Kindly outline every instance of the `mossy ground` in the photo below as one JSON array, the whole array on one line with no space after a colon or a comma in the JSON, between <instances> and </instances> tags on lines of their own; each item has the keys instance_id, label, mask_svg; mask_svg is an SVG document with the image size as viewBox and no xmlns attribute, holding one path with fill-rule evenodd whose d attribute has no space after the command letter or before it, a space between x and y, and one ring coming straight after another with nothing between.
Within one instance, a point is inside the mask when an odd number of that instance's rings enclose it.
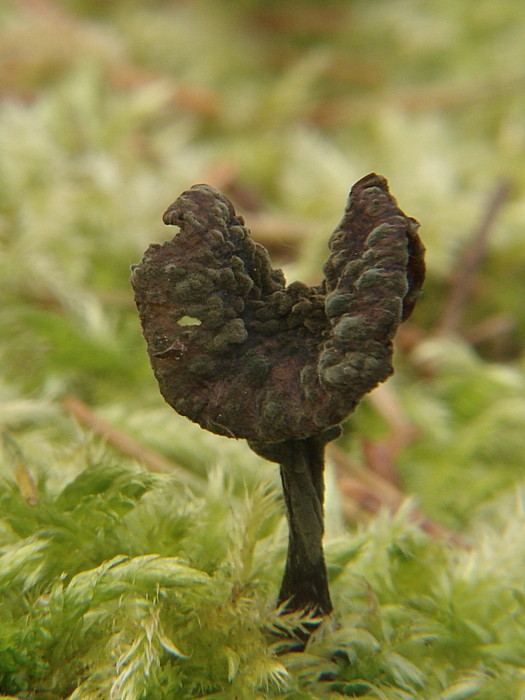
<instances>
[{"instance_id":1,"label":"mossy ground","mask_svg":"<svg viewBox=\"0 0 525 700\"><path fill-rule=\"evenodd\" d=\"M76 1L4 2L0 4L0 423L2 428L0 503L0 694L30 700L74 699L269 698L305 699L350 697L514 700L525 696L525 306L522 302L525 264L524 14L521 0L356 0L345 2L204 2ZM294 628L298 620L279 618L273 609L284 564L286 532L276 469L238 442L206 433L165 407L150 370L129 283L129 268L151 243L166 239L160 215L181 191L203 180L226 191L289 280L316 282L351 184L372 170L387 177L402 209L420 221L430 275L409 327L400 336L389 394L365 400L347 423L339 447L356 464L396 469L375 479L375 506L359 484L336 487L335 457L329 461L326 552L336 613L301 655L285 647L275 626ZM482 219L495 186L508 181L511 192L500 209L459 325L437 334L454 282L454 262ZM68 395L82 400L123 435L179 465L173 474L155 474L72 417ZM432 538L414 520L415 507L454 538ZM393 480L408 500L396 514L389 513L386 485ZM413 431L402 449L392 447L407 423Z\"/></svg>"}]
</instances>

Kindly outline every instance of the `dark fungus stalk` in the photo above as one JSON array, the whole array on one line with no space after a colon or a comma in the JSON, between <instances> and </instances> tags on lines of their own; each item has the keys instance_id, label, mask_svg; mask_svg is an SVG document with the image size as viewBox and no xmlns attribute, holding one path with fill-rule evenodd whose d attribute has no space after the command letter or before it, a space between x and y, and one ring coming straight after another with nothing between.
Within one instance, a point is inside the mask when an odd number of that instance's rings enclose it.
<instances>
[{"instance_id":1,"label":"dark fungus stalk","mask_svg":"<svg viewBox=\"0 0 525 700\"><path fill-rule=\"evenodd\" d=\"M332 609L323 552L324 451L326 443L340 435L339 425L355 408L362 397L392 374L392 341L399 324L412 313L424 279L424 248L417 234L418 222L404 215L389 192L386 179L371 173L353 186L342 221L329 239L330 255L323 268L325 278L317 287L295 282L287 286L282 271L272 269L267 251L253 240L228 199L209 185L196 185L181 195L164 213L164 223L180 227L180 231L169 243L151 245L131 275L149 358L163 397L174 409L212 432L230 437L247 439L253 451L280 465L289 529L289 545L285 571L278 601L287 612L304 610L326 616Z\"/></svg>"}]
</instances>

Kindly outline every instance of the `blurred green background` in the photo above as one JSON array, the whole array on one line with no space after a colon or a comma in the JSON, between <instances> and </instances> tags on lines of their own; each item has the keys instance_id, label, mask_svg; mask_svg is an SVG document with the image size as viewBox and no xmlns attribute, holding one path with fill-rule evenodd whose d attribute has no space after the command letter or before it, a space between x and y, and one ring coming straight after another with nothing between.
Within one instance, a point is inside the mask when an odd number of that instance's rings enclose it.
<instances>
[{"instance_id":1,"label":"blurred green background","mask_svg":"<svg viewBox=\"0 0 525 700\"><path fill-rule=\"evenodd\" d=\"M31 700L219 698L285 697L291 700L350 697L514 700L525 697L525 515L525 302L525 14L522 0L0 0L0 429L0 692ZM394 378L363 401L327 458L327 555L339 626L303 656L279 656L264 635L283 565L286 542L276 467L256 457L245 444L206 433L164 405L150 369L129 283L129 270L149 245L174 235L161 222L162 211L190 185L204 181L224 191L289 280L319 281L329 235L341 217L351 184L373 170L387 177L402 210L420 221L429 274L415 313L397 335ZM179 581L171 556L184 559ZM144 468L174 473L168 478L143 472Z\"/></svg>"},{"instance_id":2,"label":"blurred green background","mask_svg":"<svg viewBox=\"0 0 525 700\"><path fill-rule=\"evenodd\" d=\"M0 329L2 421L21 435L45 422L58 441L59 398L74 393L142 443L204 476L209 461L240 448L203 434L163 405L149 368L128 282L130 264L138 261L148 244L171 236L159 220L167 205L192 183L206 181L225 191L290 280L319 281L328 235L340 219L351 184L371 170L385 175L402 208L421 222L421 234L427 248L428 279L414 317L399 334L396 377L389 384L400 415L387 423L381 401L365 402L349 422L345 447L362 463L361 438L380 440L401 424L411 424L418 436L393 455L402 491L415 494L427 513L452 529L464 529L478 507L522 478L525 470L525 411L523 274L525 270L525 14L520 0L407 0L188 2L5 0L0 4ZM461 300L453 321L446 314L458 293ZM468 262L461 257L465 250L476 258L466 282ZM486 220L495 199L495 217ZM485 240L478 232L488 222Z\"/></svg>"}]
</instances>

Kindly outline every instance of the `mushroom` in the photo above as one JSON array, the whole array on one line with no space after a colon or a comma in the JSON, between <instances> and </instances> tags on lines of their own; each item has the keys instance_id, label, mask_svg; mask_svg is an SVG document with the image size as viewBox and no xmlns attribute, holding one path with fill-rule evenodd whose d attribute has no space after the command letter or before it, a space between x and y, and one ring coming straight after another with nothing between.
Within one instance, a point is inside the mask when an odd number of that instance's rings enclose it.
<instances>
[{"instance_id":1,"label":"mushroom","mask_svg":"<svg viewBox=\"0 0 525 700\"><path fill-rule=\"evenodd\" d=\"M322 542L324 529L324 445L340 435L339 424L353 411L363 396L392 374L393 339L399 324L412 313L425 276L424 249L417 233L419 224L400 210L383 177L371 173L352 186L343 218L329 240L330 255L323 267L324 280L314 287L297 281L287 286L282 270L273 269L266 249L251 239L250 233L228 199L210 185L198 184L183 193L165 212L163 222L181 229L170 242L150 245L139 264L133 267L131 280L152 368L164 398L176 411L218 435L246 439L254 452L280 465L289 530L288 554L278 602L285 612L302 611L323 617L332 611Z\"/></svg>"}]
</instances>

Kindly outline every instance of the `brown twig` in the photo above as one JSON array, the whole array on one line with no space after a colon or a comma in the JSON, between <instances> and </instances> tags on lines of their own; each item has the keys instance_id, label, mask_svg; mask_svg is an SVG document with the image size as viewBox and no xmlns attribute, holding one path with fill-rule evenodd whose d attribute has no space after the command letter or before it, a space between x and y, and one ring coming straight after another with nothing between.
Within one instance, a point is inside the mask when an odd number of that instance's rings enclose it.
<instances>
[{"instance_id":1,"label":"brown twig","mask_svg":"<svg viewBox=\"0 0 525 700\"><path fill-rule=\"evenodd\" d=\"M380 440L371 440L367 438L361 438L361 447L365 463L367 467L387 481L401 489L401 482L395 464L395 459L398 454L406 443L402 435L394 433L384 439Z\"/></svg>"},{"instance_id":2,"label":"brown twig","mask_svg":"<svg viewBox=\"0 0 525 700\"><path fill-rule=\"evenodd\" d=\"M145 464L150 471L173 474L185 484L192 487L201 490L203 486L203 480L182 467L175 464L160 454L146 448L129 436L112 426L101 418L85 403L76 397L70 395L63 398L62 402L65 408L82 424L101 437L118 450L141 463Z\"/></svg>"},{"instance_id":3,"label":"brown twig","mask_svg":"<svg viewBox=\"0 0 525 700\"><path fill-rule=\"evenodd\" d=\"M21 449L16 441L8 430L4 429L2 432L2 440L5 448L10 454L15 464L15 476L21 495L29 506L37 506L39 499L39 495L37 487L31 472Z\"/></svg>"},{"instance_id":4,"label":"brown twig","mask_svg":"<svg viewBox=\"0 0 525 700\"><path fill-rule=\"evenodd\" d=\"M368 400L372 403L374 407L390 427L393 432L414 433L414 427L407 418L403 407L390 381L376 387L368 396Z\"/></svg>"},{"instance_id":5,"label":"brown twig","mask_svg":"<svg viewBox=\"0 0 525 700\"><path fill-rule=\"evenodd\" d=\"M30 506L36 506L39 500L39 496L37 487L30 470L24 460L20 459L18 462L16 472L16 479L21 493L26 502Z\"/></svg>"},{"instance_id":6,"label":"brown twig","mask_svg":"<svg viewBox=\"0 0 525 700\"><path fill-rule=\"evenodd\" d=\"M368 467L375 473L396 486L400 488L400 482L395 463L397 455L420 434L420 430L408 420L401 403L391 383L388 382L379 386L369 394L368 399L387 423L391 429L389 434L383 439L374 441L367 439L362 440L362 448L365 461Z\"/></svg>"},{"instance_id":7,"label":"brown twig","mask_svg":"<svg viewBox=\"0 0 525 700\"><path fill-rule=\"evenodd\" d=\"M495 343L500 346L507 341L516 327L516 321L512 314L506 312L502 312L492 315L469 328L463 333L466 340L473 345L489 342Z\"/></svg>"},{"instance_id":8,"label":"brown twig","mask_svg":"<svg viewBox=\"0 0 525 700\"><path fill-rule=\"evenodd\" d=\"M457 265L452 277L452 287L438 330L439 334L448 334L456 332L460 326L465 308L471 294L478 269L486 254L489 235L497 216L510 193L510 184L506 181L501 181L495 188L489 199L484 216L458 260Z\"/></svg>"},{"instance_id":9,"label":"brown twig","mask_svg":"<svg viewBox=\"0 0 525 700\"><path fill-rule=\"evenodd\" d=\"M397 487L379 475L368 470L355 463L345 452L336 446L332 445L328 447L327 454L336 468L337 480L341 495L343 499L343 512L354 513L355 509L348 504L348 500L357 502L361 508L371 513L376 513L384 506L394 513L399 509L406 497ZM418 509L413 509L412 514L413 520L418 522L421 528L428 534L433 537L446 539L453 544L465 548L469 548L462 537L427 517ZM345 499L350 508L345 508Z\"/></svg>"},{"instance_id":10,"label":"brown twig","mask_svg":"<svg viewBox=\"0 0 525 700\"><path fill-rule=\"evenodd\" d=\"M391 108L409 113L416 113L460 109L470 105L482 103L488 100L494 100L496 95L501 98L523 88L525 81L525 75L521 69L514 74L503 77L476 82L469 85L444 83L426 86L420 85L407 89L393 89L376 90L372 96L359 97L355 95L326 99L312 110L311 119L315 124L327 127L332 127L342 124L348 125L358 123L387 108Z\"/></svg>"}]
</instances>

